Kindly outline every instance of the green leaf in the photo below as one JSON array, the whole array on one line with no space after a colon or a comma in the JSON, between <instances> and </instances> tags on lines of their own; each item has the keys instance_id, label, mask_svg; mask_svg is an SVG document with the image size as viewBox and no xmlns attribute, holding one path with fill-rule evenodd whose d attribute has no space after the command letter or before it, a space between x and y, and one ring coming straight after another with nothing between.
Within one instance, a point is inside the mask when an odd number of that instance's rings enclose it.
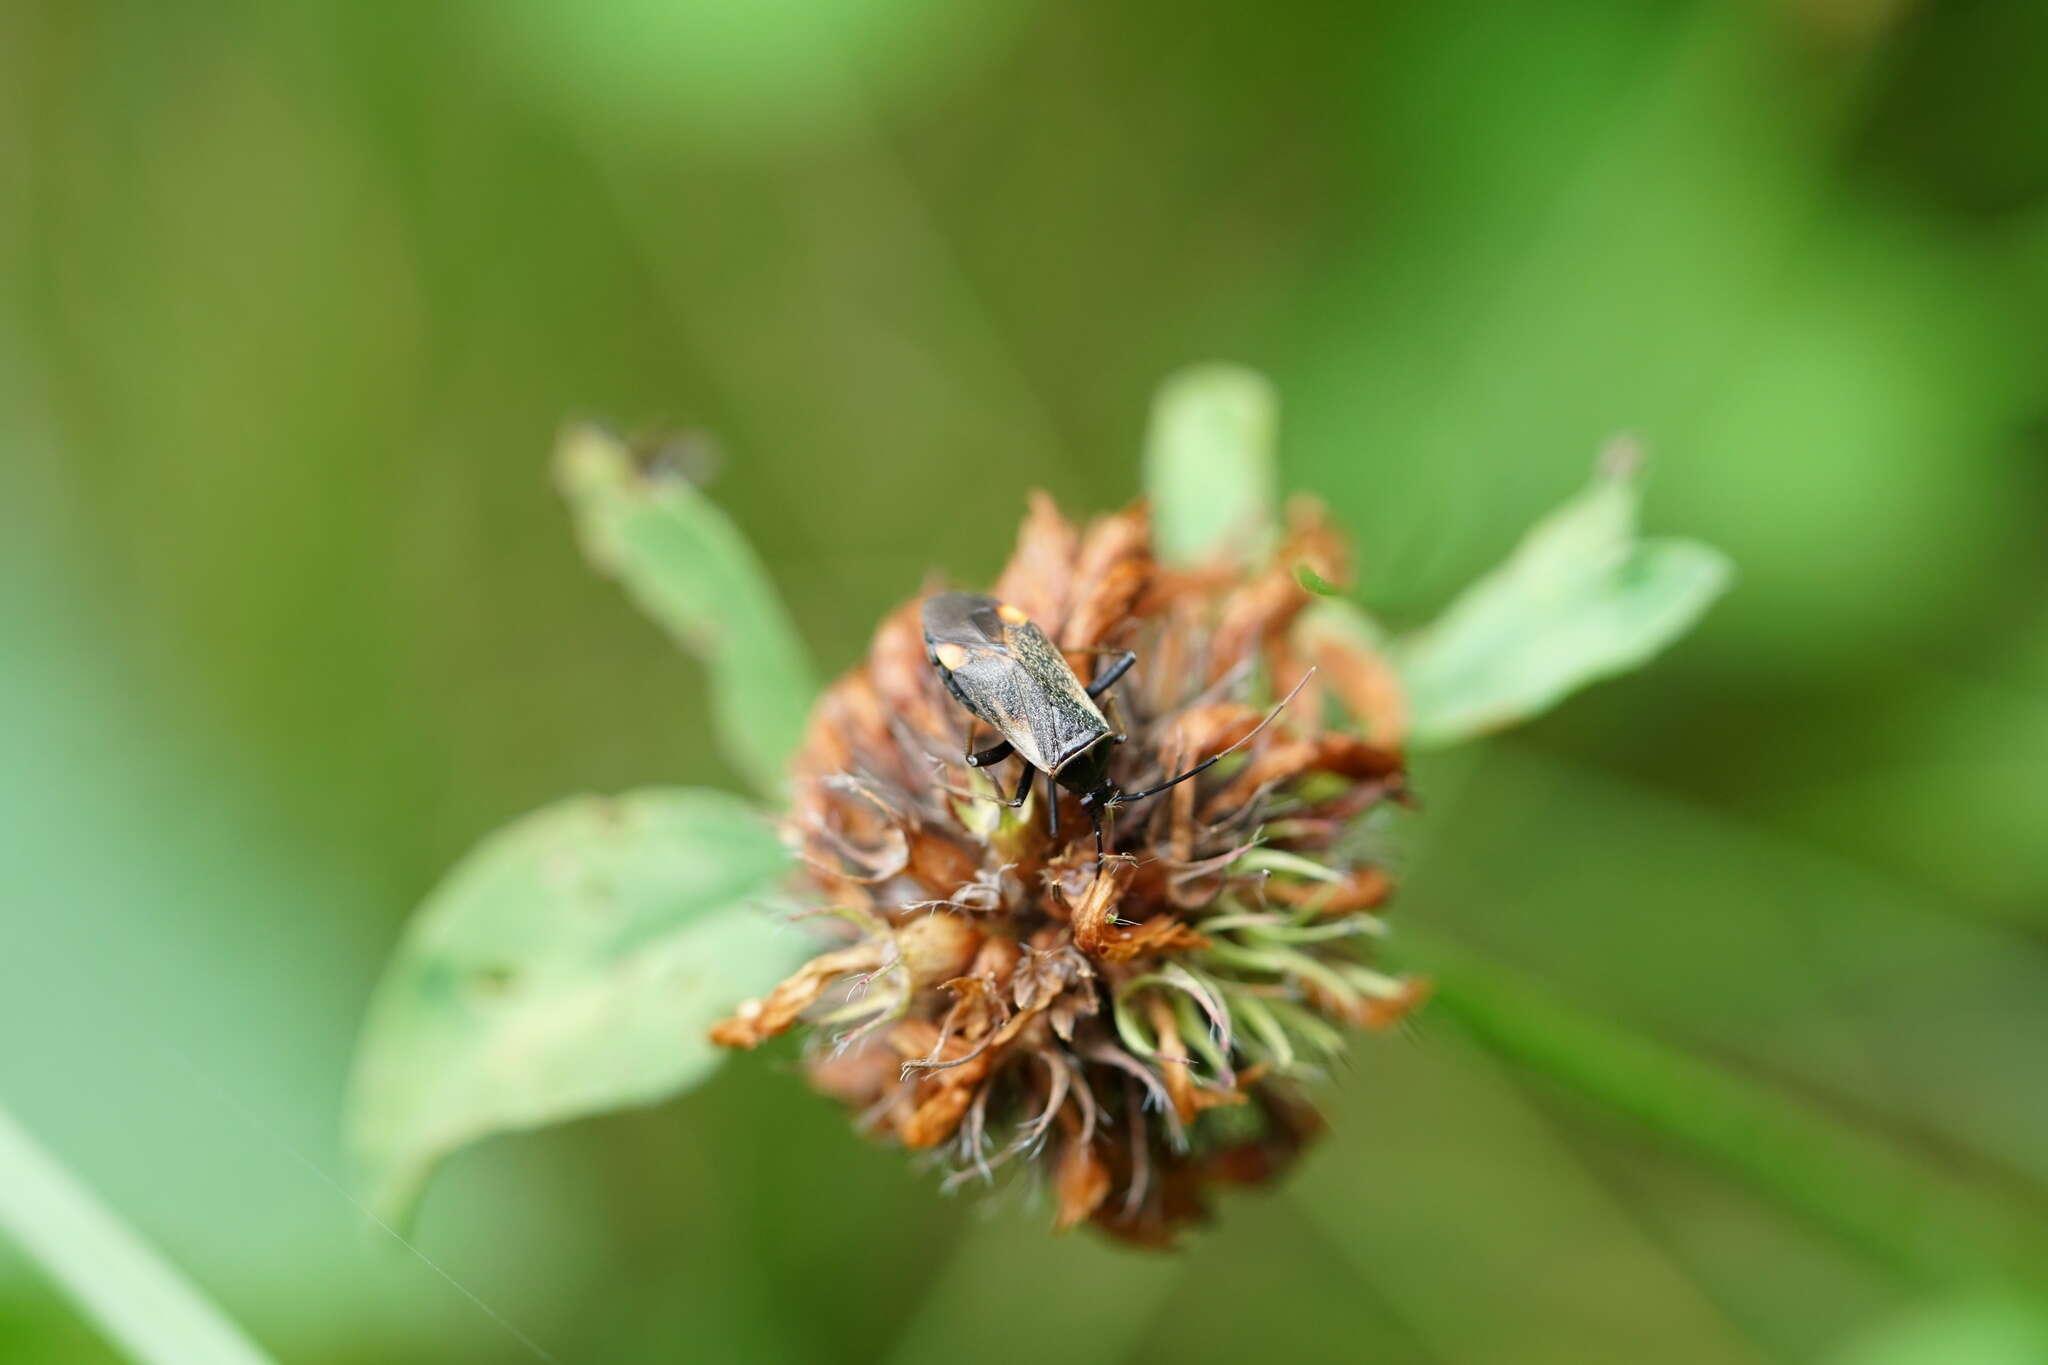
<instances>
[{"instance_id":1,"label":"green leaf","mask_svg":"<svg viewBox=\"0 0 2048 1365\"><path fill-rule=\"evenodd\" d=\"M2048 1309L2041 1301L2014 1294L1979 1291L1911 1307L1861 1335L1850 1347L1828 1358L1836 1365L2035 1365L2048 1358Z\"/></svg>"},{"instance_id":2,"label":"green leaf","mask_svg":"<svg viewBox=\"0 0 2048 1365\"><path fill-rule=\"evenodd\" d=\"M762 794L783 795L788 761L800 741L816 689L815 676L800 638L755 553L724 513L682 477L643 470L623 443L592 425L567 428L556 448L557 481L571 504L584 551L599 568L622 582L633 599L710 668L717 735L728 756Z\"/></svg>"},{"instance_id":3,"label":"green leaf","mask_svg":"<svg viewBox=\"0 0 2048 1365\"><path fill-rule=\"evenodd\" d=\"M1436 1003L1494 1052L1587 1098L1730 1173L1764 1194L1929 1283L1981 1283L2011 1276L2040 1289L2048 1243L2024 1193L1996 1176L1986 1179L1942 1169L1870 1125L1847 1121L1760 1082L1589 1013L1506 967L1410 929L1401 938L1412 960L1436 981Z\"/></svg>"},{"instance_id":4,"label":"green leaf","mask_svg":"<svg viewBox=\"0 0 2048 1365\"><path fill-rule=\"evenodd\" d=\"M1294 571L1297 582L1307 591L1316 596L1332 598L1342 598L1342 589L1328 582L1309 565L1305 563L1296 566Z\"/></svg>"},{"instance_id":5,"label":"green leaf","mask_svg":"<svg viewBox=\"0 0 2048 1365\"><path fill-rule=\"evenodd\" d=\"M1223 554L1245 560L1267 549L1276 521L1275 441L1278 403L1270 382L1256 372L1235 365L1211 364L1186 369L1168 378L1155 397L1144 453L1144 482L1151 508L1155 550L1168 563L1190 563Z\"/></svg>"},{"instance_id":6,"label":"green leaf","mask_svg":"<svg viewBox=\"0 0 2048 1365\"><path fill-rule=\"evenodd\" d=\"M1456 742L1529 719L1584 685L1638 666L1686 631L1729 584L1733 571L1725 555L1702 543L1676 539L1640 540L1635 533L1639 496L1633 459L1608 458L1587 490L1535 526L1503 566L1470 587L1430 626L1394 641L1389 653L1407 688L1414 744L1424 746Z\"/></svg>"},{"instance_id":7,"label":"green leaf","mask_svg":"<svg viewBox=\"0 0 2048 1365\"><path fill-rule=\"evenodd\" d=\"M705 1079L721 1059L706 1030L738 1001L766 990L806 955L806 942L773 912L789 858L768 820L735 796L704 790L650 789L614 798L577 797L529 815L487 839L451 872L413 919L372 1000L356 1065L351 1106L352 1140L376 1211L395 1222L409 1208L436 1161L484 1135L660 1100Z\"/></svg>"},{"instance_id":8,"label":"green leaf","mask_svg":"<svg viewBox=\"0 0 2048 1365\"><path fill-rule=\"evenodd\" d=\"M0 1109L0 1229L21 1246L129 1358L152 1365L210 1362L220 1365L263 1365L270 1358L152 1246L36 1142L4 1109Z\"/></svg>"}]
</instances>

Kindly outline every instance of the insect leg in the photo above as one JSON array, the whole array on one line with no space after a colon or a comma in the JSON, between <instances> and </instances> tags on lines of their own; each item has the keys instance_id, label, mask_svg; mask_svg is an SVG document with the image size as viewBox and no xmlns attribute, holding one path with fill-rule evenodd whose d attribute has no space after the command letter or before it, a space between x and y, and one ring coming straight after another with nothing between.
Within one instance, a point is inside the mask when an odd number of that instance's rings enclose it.
<instances>
[{"instance_id":1,"label":"insect leg","mask_svg":"<svg viewBox=\"0 0 2048 1365\"><path fill-rule=\"evenodd\" d=\"M1049 835L1056 842L1059 832L1059 788L1051 773L1046 773L1047 780Z\"/></svg>"},{"instance_id":2,"label":"insect leg","mask_svg":"<svg viewBox=\"0 0 2048 1365\"><path fill-rule=\"evenodd\" d=\"M1023 772L1013 794L1004 804L1012 808L1020 807L1027 799L1031 783L1036 770L1026 763Z\"/></svg>"},{"instance_id":3,"label":"insect leg","mask_svg":"<svg viewBox=\"0 0 2048 1365\"><path fill-rule=\"evenodd\" d=\"M1119 793L1109 801L1111 806L1131 804L1152 797L1201 773L1235 750L1241 747L1262 731L1277 717L1302 689L1317 670L1312 665L1295 686L1256 726L1230 745L1180 774L1151 788L1132 794Z\"/></svg>"},{"instance_id":4,"label":"insect leg","mask_svg":"<svg viewBox=\"0 0 2048 1365\"><path fill-rule=\"evenodd\" d=\"M1087 689L1088 695L1093 699L1098 698L1124 676L1136 661L1135 653L1127 650L1123 652L1119 658L1099 673Z\"/></svg>"},{"instance_id":5,"label":"insect leg","mask_svg":"<svg viewBox=\"0 0 2048 1365\"><path fill-rule=\"evenodd\" d=\"M980 750L967 752L965 760L969 767L982 768L990 766L1001 761L1013 752L1012 747L1006 739Z\"/></svg>"}]
</instances>

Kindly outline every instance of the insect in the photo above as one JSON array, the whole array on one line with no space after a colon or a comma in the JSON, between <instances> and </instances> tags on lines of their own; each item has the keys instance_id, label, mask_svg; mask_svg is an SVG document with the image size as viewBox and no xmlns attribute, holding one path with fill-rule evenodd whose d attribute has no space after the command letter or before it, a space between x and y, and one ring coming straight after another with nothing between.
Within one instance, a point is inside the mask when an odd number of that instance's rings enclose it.
<instances>
[{"instance_id":1,"label":"insect","mask_svg":"<svg viewBox=\"0 0 2048 1365\"><path fill-rule=\"evenodd\" d=\"M984 768L1016 755L1025 767L1013 794L1002 804L1021 807L1037 772L1048 776L1049 830L1058 837L1058 787L1074 792L1093 823L1098 862L1104 853L1104 817L1109 810L1150 798L1202 772L1262 731L1298 692L1308 675L1252 731L1179 775L1134 794L1120 790L1110 772L1110 756L1127 737L1113 729L1096 702L1132 668L1137 656L1128 650L1111 661L1085 687L1043 631L1018 608L981 594L946 592L929 597L922 606L922 625L929 658L950 692L966 710L995 729L1001 740L964 756L969 767Z\"/></svg>"}]
</instances>

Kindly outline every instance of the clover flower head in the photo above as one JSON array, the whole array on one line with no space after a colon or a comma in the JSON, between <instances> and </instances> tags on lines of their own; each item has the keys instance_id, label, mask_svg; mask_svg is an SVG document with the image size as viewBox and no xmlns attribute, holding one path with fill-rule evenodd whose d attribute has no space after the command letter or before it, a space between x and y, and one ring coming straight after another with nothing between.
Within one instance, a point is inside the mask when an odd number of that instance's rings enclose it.
<instances>
[{"instance_id":1,"label":"clover flower head","mask_svg":"<svg viewBox=\"0 0 2048 1365\"><path fill-rule=\"evenodd\" d=\"M929 659L915 599L883 620L866 658L820 698L795 764L795 798L785 829L834 941L768 995L747 1003L713 1031L718 1043L743 1048L802 1025L812 1084L851 1108L865 1131L950 1160L949 1185L994 1180L1002 1167L1030 1166L1050 1185L1060 1227L1091 1221L1120 1238L1161 1245L1204 1212L1209 1186L1267 1181L1288 1167L1319 1127L1299 1088L1342 1051L1345 1028L1385 1028L1405 1016L1427 989L1372 965L1391 882L1360 831L1405 794L1399 691L1383 662L1357 641L1308 628L1309 581L1344 577L1344 548L1314 503L1296 502L1280 544L1250 568L1233 559L1174 569L1156 561L1142 505L1078 528L1039 494L992 594L1039 625L1084 679L1105 655L1134 650L1138 663L1103 701L1123 734L1111 771L1122 790L1141 790L1249 738L1227 761L1143 804L1112 811L1105 859L1071 794L1052 835L1042 779L1019 808L1002 803L1008 767L976 768L963 755L991 737L948 692ZM1262 731L1272 705L1306 676L1292 703Z\"/></svg>"}]
</instances>

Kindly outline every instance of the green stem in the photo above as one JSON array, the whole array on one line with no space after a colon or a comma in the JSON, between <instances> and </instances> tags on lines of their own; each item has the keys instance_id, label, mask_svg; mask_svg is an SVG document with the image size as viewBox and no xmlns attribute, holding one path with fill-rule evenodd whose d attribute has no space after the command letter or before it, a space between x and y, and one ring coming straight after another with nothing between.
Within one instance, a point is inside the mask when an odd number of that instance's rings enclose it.
<instances>
[{"instance_id":1,"label":"green stem","mask_svg":"<svg viewBox=\"0 0 2048 1365\"><path fill-rule=\"evenodd\" d=\"M2003 1192L1913 1159L1877 1131L1828 1115L1729 1070L1576 1009L1514 972L1434 941L1419 943L1404 930L1403 939L1421 966L1436 977L1439 1004L1496 1053L1630 1118L1673 1144L1727 1170L1777 1202L1818 1222L1908 1272L1942 1283L2002 1275L2048 1285L2048 1227L2025 1192Z\"/></svg>"},{"instance_id":2,"label":"green stem","mask_svg":"<svg viewBox=\"0 0 2048 1365\"><path fill-rule=\"evenodd\" d=\"M10 1234L100 1328L133 1359L153 1365L267 1365L268 1358L194 1286L35 1142L4 1110L0 1108L0 1230Z\"/></svg>"}]
</instances>

